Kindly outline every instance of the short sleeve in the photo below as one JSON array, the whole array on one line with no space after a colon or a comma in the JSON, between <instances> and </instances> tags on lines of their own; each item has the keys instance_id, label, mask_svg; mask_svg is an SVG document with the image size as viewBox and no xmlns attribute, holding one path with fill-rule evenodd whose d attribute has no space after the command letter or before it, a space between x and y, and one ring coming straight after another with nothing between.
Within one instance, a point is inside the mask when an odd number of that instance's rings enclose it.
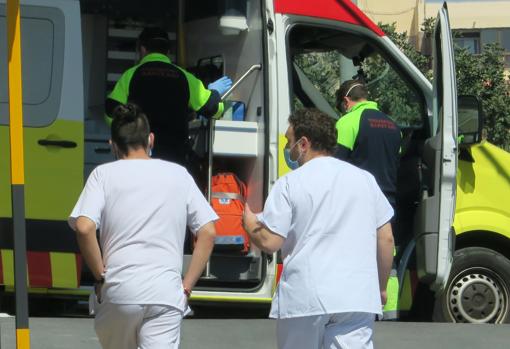
<instances>
[{"instance_id":1,"label":"short sleeve","mask_svg":"<svg viewBox=\"0 0 510 349\"><path fill-rule=\"evenodd\" d=\"M292 219L292 207L289 195L288 181L286 177L282 177L274 185L266 201L263 212L257 216L258 220L268 228L272 232L285 238L287 237L290 230Z\"/></svg>"},{"instance_id":2,"label":"short sleeve","mask_svg":"<svg viewBox=\"0 0 510 349\"><path fill-rule=\"evenodd\" d=\"M113 110L120 104L126 104L128 100L129 94L129 88L131 80L136 70L137 66L135 66L127 70L120 78L116 83L113 90L111 92L107 97L105 104L105 120L107 124L111 127Z\"/></svg>"},{"instance_id":3,"label":"short sleeve","mask_svg":"<svg viewBox=\"0 0 510 349\"><path fill-rule=\"evenodd\" d=\"M359 121L357 126L355 122L353 122L354 118L349 115L345 115L338 120L336 124L337 134L337 143L352 151L358 134L359 128Z\"/></svg>"},{"instance_id":4,"label":"short sleeve","mask_svg":"<svg viewBox=\"0 0 510 349\"><path fill-rule=\"evenodd\" d=\"M68 223L73 230L76 230L76 221L78 217L83 216L92 220L96 225L96 229L100 229L101 214L105 205L105 196L102 176L99 168L96 168L90 175L82 192L73 210L68 219Z\"/></svg>"},{"instance_id":5,"label":"short sleeve","mask_svg":"<svg viewBox=\"0 0 510 349\"><path fill-rule=\"evenodd\" d=\"M379 228L390 221L394 215L394 211L392 207L387 199L381 190L373 176L367 173L367 177L368 177L371 183L371 187L373 188L373 192L375 197L375 211L377 228Z\"/></svg>"},{"instance_id":6,"label":"short sleeve","mask_svg":"<svg viewBox=\"0 0 510 349\"><path fill-rule=\"evenodd\" d=\"M218 220L219 218L203 195L200 191L192 178L188 174L190 183L190 190L188 191L187 204L187 225L192 232L195 236L197 233L205 224Z\"/></svg>"},{"instance_id":7,"label":"short sleeve","mask_svg":"<svg viewBox=\"0 0 510 349\"><path fill-rule=\"evenodd\" d=\"M125 71L116 83L114 88L108 96L108 98L112 99L122 104L127 103L128 99L130 82L136 70L137 66L135 66Z\"/></svg>"}]
</instances>

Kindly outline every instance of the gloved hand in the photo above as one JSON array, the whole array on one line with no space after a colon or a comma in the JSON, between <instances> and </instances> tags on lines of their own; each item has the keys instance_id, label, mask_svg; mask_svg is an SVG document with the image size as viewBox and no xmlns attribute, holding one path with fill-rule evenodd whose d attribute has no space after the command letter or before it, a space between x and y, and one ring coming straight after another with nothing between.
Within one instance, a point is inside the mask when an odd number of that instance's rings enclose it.
<instances>
[{"instance_id":1,"label":"gloved hand","mask_svg":"<svg viewBox=\"0 0 510 349\"><path fill-rule=\"evenodd\" d=\"M216 90L220 95L221 96L230 89L232 85L232 81L229 77L225 76L223 76L223 77L209 84L208 87L209 90Z\"/></svg>"}]
</instances>

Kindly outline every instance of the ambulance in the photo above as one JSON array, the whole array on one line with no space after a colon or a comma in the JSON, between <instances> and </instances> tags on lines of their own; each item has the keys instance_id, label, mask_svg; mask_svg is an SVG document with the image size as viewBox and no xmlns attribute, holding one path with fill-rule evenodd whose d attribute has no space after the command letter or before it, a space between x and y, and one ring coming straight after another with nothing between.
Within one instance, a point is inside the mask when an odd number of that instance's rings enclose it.
<instances>
[{"instance_id":1,"label":"ambulance","mask_svg":"<svg viewBox=\"0 0 510 349\"><path fill-rule=\"evenodd\" d=\"M108 142L109 130L104 120L104 99L124 70L137 62L136 38L144 26L159 26L167 30L172 41L171 59L207 82L226 74L237 82L227 99L225 116L216 122L210 138L207 124L198 117L190 118L190 141L199 181L207 182L212 173L223 171L233 172L247 185L249 205L258 212L276 179L289 171L283 157L288 115L297 108L315 107L338 119L332 98L341 81L364 74L373 100L388 101L384 87L387 82L399 87L391 103L381 103L381 108L401 126L403 135L402 158L400 165L397 213L409 242L403 249L398 270L401 282L400 313L405 314L433 301L434 315L437 320L464 322L504 322L509 320L510 268L509 155L481 139L481 113L476 98L457 98L453 49L446 4L439 12L433 40L434 76L432 84L372 21L348 0L295 1L291 0L140 1L130 0L24 0L21 6L26 216L29 293L46 297L85 297L91 292L92 278L80 255L75 238L66 221L90 171L97 165L114 160ZM191 298L193 304L269 304L282 270L279 254L267 255L252 245L247 253L225 249L215 251ZM7 56L5 0L0 0L0 279L3 295L12 293L14 284L12 220L9 171ZM363 73L368 63L380 68L377 74ZM323 69L324 60L335 63L332 72ZM191 250L186 248L184 266L189 262ZM208 153L212 159L209 170Z\"/></svg>"}]
</instances>

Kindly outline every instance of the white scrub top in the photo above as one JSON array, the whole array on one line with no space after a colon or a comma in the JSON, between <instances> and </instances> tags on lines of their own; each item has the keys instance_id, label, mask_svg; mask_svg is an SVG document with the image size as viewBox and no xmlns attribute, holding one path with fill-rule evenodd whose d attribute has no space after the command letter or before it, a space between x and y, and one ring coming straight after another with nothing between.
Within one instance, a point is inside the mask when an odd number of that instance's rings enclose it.
<instances>
[{"instance_id":1,"label":"white scrub top","mask_svg":"<svg viewBox=\"0 0 510 349\"><path fill-rule=\"evenodd\" d=\"M154 159L148 160L118 160L117 161L99 166L90 175L78 201L69 218L69 225L75 230L76 219L81 215L92 219L100 231L100 244L106 270L102 296L105 302L119 304L151 304L168 305L185 312L186 298L183 291L182 280L183 245L185 240L186 226L195 234L202 226L218 218L184 167L168 162Z\"/></svg>"},{"instance_id":2,"label":"white scrub top","mask_svg":"<svg viewBox=\"0 0 510 349\"><path fill-rule=\"evenodd\" d=\"M272 188L262 213L258 215L259 220L275 233L285 238L282 248L283 270L279 284L272 303L270 318L286 318L347 312L363 312L381 314L381 308L377 263L377 229L389 221L393 215L393 210L376 183L374 177L367 172L349 164L331 157L319 157L312 160L278 180Z\"/></svg>"}]
</instances>

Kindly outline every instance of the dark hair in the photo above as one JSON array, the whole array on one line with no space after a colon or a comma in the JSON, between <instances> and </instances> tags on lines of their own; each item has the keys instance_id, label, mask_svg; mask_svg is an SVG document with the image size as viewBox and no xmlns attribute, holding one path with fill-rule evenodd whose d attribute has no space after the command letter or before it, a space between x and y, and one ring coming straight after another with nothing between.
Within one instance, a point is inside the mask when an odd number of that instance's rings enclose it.
<instances>
[{"instance_id":1,"label":"dark hair","mask_svg":"<svg viewBox=\"0 0 510 349\"><path fill-rule=\"evenodd\" d=\"M305 136L311 143L312 149L318 151L324 151L328 153L332 153L337 145L337 131L335 125L335 121L333 118L317 109L307 108L300 109L291 114L288 120L293 129L296 141Z\"/></svg>"},{"instance_id":2,"label":"dark hair","mask_svg":"<svg viewBox=\"0 0 510 349\"><path fill-rule=\"evenodd\" d=\"M168 33L161 28L157 27L146 27L140 34L138 38L138 45L146 48L150 52L154 52L158 53L167 54L170 48L170 42L169 38Z\"/></svg>"},{"instance_id":3,"label":"dark hair","mask_svg":"<svg viewBox=\"0 0 510 349\"><path fill-rule=\"evenodd\" d=\"M358 80L348 80L343 82L339 89L336 92L336 99L337 107L339 110L341 109L339 105L342 102L344 97L349 97L352 101L357 101L368 98L368 90L366 86L362 81Z\"/></svg>"},{"instance_id":4,"label":"dark hair","mask_svg":"<svg viewBox=\"0 0 510 349\"><path fill-rule=\"evenodd\" d=\"M111 138L120 152L124 155L128 154L129 149L146 148L148 147L148 139L150 132L150 128L148 120L146 116L139 107L131 103L125 105L121 104L116 107L113 112L113 119L111 127Z\"/></svg>"}]
</instances>

